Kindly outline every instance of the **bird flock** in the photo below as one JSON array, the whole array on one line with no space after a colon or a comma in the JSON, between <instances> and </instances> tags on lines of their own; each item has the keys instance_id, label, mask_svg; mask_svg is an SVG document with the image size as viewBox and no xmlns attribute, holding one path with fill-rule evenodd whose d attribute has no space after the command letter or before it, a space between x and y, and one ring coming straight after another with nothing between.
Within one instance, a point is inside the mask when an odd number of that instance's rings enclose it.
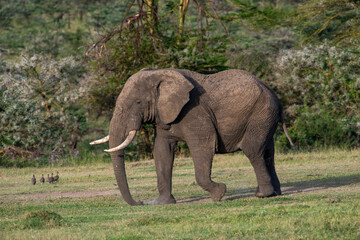
<instances>
[{"instance_id":1,"label":"bird flock","mask_svg":"<svg viewBox=\"0 0 360 240\"><path fill-rule=\"evenodd\" d=\"M50 183L54 183L59 181L59 172L57 172L57 173L54 177L52 172L50 177L48 173L47 175L46 182ZM35 176L33 173L33 176L31 180L32 185L35 185L37 181ZM43 173L42 176L40 179L40 183L43 184L45 183L45 179Z\"/></svg>"}]
</instances>

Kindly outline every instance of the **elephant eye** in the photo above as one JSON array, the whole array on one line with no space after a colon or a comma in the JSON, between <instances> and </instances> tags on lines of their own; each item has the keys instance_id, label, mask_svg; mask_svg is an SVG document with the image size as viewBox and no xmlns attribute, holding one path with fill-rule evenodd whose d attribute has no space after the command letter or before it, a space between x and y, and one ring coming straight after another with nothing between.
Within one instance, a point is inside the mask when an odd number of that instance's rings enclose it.
<instances>
[{"instance_id":1,"label":"elephant eye","mask_svg":"<svg viewBox=\"0 0 360 240\"><path fill-rule=\"evenodd\" d=\"M142 102L140 100L136 100L136 103L139 104Z\"/></svg>"}]
</instances>

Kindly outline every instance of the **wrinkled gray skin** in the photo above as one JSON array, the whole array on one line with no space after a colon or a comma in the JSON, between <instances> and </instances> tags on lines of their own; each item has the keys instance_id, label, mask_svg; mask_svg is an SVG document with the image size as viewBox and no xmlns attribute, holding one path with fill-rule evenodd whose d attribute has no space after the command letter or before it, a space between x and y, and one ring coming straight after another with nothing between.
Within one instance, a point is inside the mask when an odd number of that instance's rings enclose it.
<instances>
[{"instance_id":1,"label":"wrinkled gray skin","mask_svg":"<svg viewBox=\"0 0 360 240\"><path fill-rule=\"evenodd\" d=\"M131 130L139 130L142 123L151 123L155 125L155 136L154 153L157 177L157 185L160 196L149 204L170 204L176 202L172 194L172 173L174 158L174 152L178 141L185 141L189 148L194 163L196 180L203 189L209 192L213 201L220 201L226 191L226 184L213 182L211 176L212 161L215 153L229 153L242 150L249 159L255 171L258 187L256 197L269 197L281 194L280 185L274 166L274 141L273 136L279 121L282 121L282 109L279 101L275 94L258 79L245 71L235 70L229 70L211 75L203 75L191 71L174 69L154 70L145 69L133 75L125 85L117 100L109 131L109 139L110 149L122 143ZM134 201L129 191L124 164L124 150L111 153L111 157L118 186L125 201L131 205L139 205L144 203Z\"/></svg>"}]
</instances>

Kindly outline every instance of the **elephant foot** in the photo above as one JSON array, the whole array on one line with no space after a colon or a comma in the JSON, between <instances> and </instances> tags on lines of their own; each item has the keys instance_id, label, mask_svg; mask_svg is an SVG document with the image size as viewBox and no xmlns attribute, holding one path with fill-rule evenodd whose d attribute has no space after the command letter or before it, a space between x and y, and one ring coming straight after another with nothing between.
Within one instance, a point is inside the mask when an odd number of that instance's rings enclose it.
<instances>
[{"instance_id":1,"label":"elephant foot","mask_svg":"<svg viewBox=\"0 0 360 240\"><path fill-rule=\"evenodd\" d=\"M282 195L282 192L280 187L280 183L276 184L273 184L274 191L276 194L277 195Z\"/></svg>"},{"instance_id":2,"label":"elephant foot","mask_svg":"<svg viewBox=\"0 0 360 240\"><path fill-rule=\"evenodd\" d=\"M211 197L213 201L220 201L225 194L226 190L226 185L222 183L218 183L217 186L210 191Z\"/></svg>"},{"instance_id":3,"label":"elephant foot","mask_svg":"<svg viewBox=\"0 0 360 240\"><path fill-rule=\"evenodd\" d=\"M176 201L172 194L169 196L161 196L154 200L153 200L146 204L149 205L160 205L171 204L175 204L176 202Z\"/></svg>"},{"instance_id":4,"label":"elephant foot","mask_svg":"<svg viewBox=\"0 0 360 240\"><path fill-rule=\"evenodd\" d=\"M260 187L258 185L257 190L255 196L259 198L271 197L278 196L276 195L281 195L281 191L280 190L280 194L275 191L274 190L273 186L271 185L267 185Z\"/></svg>"},{"instance_id":5,"label":"elephant foot","mask_svg":"<svg viewBox=\"0 0 360 240\"><path fill-rule=\"evenodd\" d=\"M282 194L280 187L279 189L275 189L274 191L277 196L279 195L283 195Z\"/></svg>"}]
</instances>

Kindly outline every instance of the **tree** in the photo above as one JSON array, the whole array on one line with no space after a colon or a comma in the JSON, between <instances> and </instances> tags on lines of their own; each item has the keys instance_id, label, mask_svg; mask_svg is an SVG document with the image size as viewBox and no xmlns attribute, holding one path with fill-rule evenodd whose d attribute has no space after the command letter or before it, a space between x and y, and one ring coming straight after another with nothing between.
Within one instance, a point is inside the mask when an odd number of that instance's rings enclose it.
<instances>
[{"instance_id":1,"label":"tree","mask_svg":"<svg viewBox=\"0 0 360 240\"><path fill-rule=\"evenodd\" d=\"M162 12L158 11L158 1L152 0L132 0L118 28L104 34L88 49L87 54L93 58L94 70L98 78L94 81L90 97L92 108L98 116L103 112L111 112L115 104L116 98L128 78L133 74L143 68L151 67L156 68L184 68L206 73L216 72L228 68L225 66L224 49L225 45L217 40L213 41L202 34L204 30L199 28L197 21L203 21L199 18L195 20L189 29L185 29L185 19L190 1L170 1L162 8ZM139 155L145 150L145 156L149 157L151 153L152 137L153 131L152 126L143 126L140 142ZM195 14L202 12L203 5L195 4L198 9ZM179 9L178 16L170 14L176 12L175 9Z\"/></svg>"},{"instance_id":2,"label":"tree","mask_svg":"<svg viewBox=\"0 0 360 240\"><path fill-rule=\"evenodd\" d=\"M180 0L179 7L178 22L178 44L180 44L181 40L183 37L184 32L185 28L185 19L186 15L189 5L190 0Z\"/></svg>"}]
</instances>

